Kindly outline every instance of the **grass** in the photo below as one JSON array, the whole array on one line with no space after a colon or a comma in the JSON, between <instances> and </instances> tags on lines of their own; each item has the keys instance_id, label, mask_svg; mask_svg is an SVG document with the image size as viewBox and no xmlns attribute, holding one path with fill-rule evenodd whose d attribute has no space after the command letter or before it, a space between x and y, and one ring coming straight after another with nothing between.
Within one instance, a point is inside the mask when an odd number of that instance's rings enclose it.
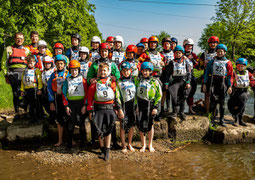
<instances>
[{"instance_id":1,"label":"grass","mask_svg":"<svg viewBox=\"0 0 255 180\"><path fill-rule=\"evenodd\" d=\"M12 90L10 85L6 84L5 79L3 73L4 72L0 72L0 110L4 110L9 109L13 107L13 102L12 98L13 100Z\"/></svg>"}]
</instances>

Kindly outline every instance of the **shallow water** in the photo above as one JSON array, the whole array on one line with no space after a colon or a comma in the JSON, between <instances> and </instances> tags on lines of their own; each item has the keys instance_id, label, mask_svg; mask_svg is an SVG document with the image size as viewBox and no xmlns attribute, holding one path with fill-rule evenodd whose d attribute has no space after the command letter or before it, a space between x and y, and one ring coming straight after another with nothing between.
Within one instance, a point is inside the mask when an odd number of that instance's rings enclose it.
<instances>
[{"instance_id":1,"label":"shallow water","mask_svg":"<svg viewBox=\"0 0 255 180\"><path fill-rule=\"evenodd\" d=\"M156 153L152 155L148 153L144 153L144 157L151 156L145 160L133 161L126 159L115 159L105 162L99 159L89 160L80 165L65 165L59 166L38 164L34 159L30 159L30 156L19 158L18 157L12 158L21 151L8 151L0 150L0 179L44 179L48 178L53 179L146 179L201 179L255 179L255 144L225 145L216 145L192 144L175 152L163 154L160 155Z\"/></svg>"}]
</instances>

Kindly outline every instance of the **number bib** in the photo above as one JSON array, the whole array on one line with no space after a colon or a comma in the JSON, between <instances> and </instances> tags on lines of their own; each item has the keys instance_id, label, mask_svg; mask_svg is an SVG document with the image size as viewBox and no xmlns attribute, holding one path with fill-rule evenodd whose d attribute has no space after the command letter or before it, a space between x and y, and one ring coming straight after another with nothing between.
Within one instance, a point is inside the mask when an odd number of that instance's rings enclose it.
<instances>
[{"instance_id":1,"label":"number bib","mask_svg":"<svg viewBox=\"0 0 255 180\"><path fill-rule=\"evenodd\" d=\"M97 82L96 87L96 96L95 100L100 102L104 102L114 100L115 96L115 94L111 87L109 87L109 77L107 81L105 84L104 84Z\"/></svg>"},{"instance_id":2,"label":"number bib","mask_svg":"<svg viewBox=\"0 0 255 180\"><path fill-rule=\"evenodd\" d=\"M46 71L43 71L42 76L42 82L44 86L47 86L47 83L51 75L54 71L54 68L50 69Z\"/></svg>"},{"instance_id":3,"label":"number bib","mask_svg":"<svg viewBox=\"0 0 255 180\"><path fill-rule=\"evenodd\" d=\"M205 67L211 59L212 61L215 56L216 56L216 52L212 53L205 53Z\"/></svg>"},{"instance_id":4,"label":"number bib","mask_svg":"<svg viewBox=\"0 0 255 180\"><path fill-rule=\"evenodd\" d=\"M184 59L182 63L174 62L173 63L173 76L185 76L187 74L186 69L186 62Z\"/></svg>"},{"instance_id":5,"label":"number bib","mask_svg":"<svg viewBox=\"0 0 255 180\"><path fill-rule=\"evenodd\" d=\"M154 66L154 71L161 71L162 70L162 66L160 65L161 59L161 57L159 53L156 55L155 55L151 53L149 53L150 58L151 62Z\"/></svg>"},{"instance_id":6,"label":"number bib","mask_svg":"<svg viewBox=\"0 0 255 180\"><path fill-rule=\"evenodd\" d=\"M133 77L137 77L139 73L136 62L135 61L129 62L131 61L126 61L130 63L132 71L132 75Z\"/></svg>"},{"instance_id":7,"label":"number bib","mask_svg":"<svg viewBox=\"0 0 255 180\"><path fill-rule=\"evenodd\" d=\"M83 78L81 74L80 76L79 76L75 78L68 77L67 79L68 85L68 96L80 96L84 97L85 96L83 82Z\"/></svg>"},{"instance_id":8,"label":"number bib","mask_svg":"<svg viewBox=\"0 0 255 180\"><path fill-rule=\"evenodd\" d=\"M249 85L249 74L247 70L246 71L245 75L236 74L236 83L235 87L238 88L247 88Z\"/></svg>"},{"instance_id":9,"label":"number bib","mask_svg":"<svg viewBox=\"0 0 255 180\"><path fill-rule=\"evenodd\" d=\"M123 98L124 103L129 101L133 99L134 99L136 91L136 88L134 83L133 80L127 80L129 81L118 82L118 85L120 89L121 94Z\"/></svg>"},{"instance_id":10,"label":"number bib","mask_svg":"<svg viewBox=\"0 0 255 180\"><path fill-rule=\"evenodd\" d=\"M168 65L170 61L172 61L174 59L174 55L172 51L168 52L170 53L162 53L164 56L166 61L166 65Z\"/></svg>"},{"instance_id":11,"label":"number bib","mask_svg":"<svg viewBox=\"0 0 255 180\"><path fill-rule=\"evenodd\" d=\"M71 49L73 48L70 48L71 52L71 56L70 60L78 60L79 56L79 51L75 52Z\"/></svg>"},{"instance_id":12,"label":"number bib","mask_svg":"<svg viewBox=\"0 0 255 180\"><path fill-rule=\"evenodd\" d=\"M213 75L220 76L224 77L227 71L226 66L226 65L228 61L229 60L214 60L213 65Z\"/></svg>"},{"instance_id":13,"label":"number bib","mask_svg":"<svg viewBox=\"0 0 255 180\"><path fill-rule=\"evenodd\" d=\"M124 57L124 52L113 51L112 57L112 61L114 62L118 65L123 61Z\"/></svg>"},{"instance_id":14,"label":"number bib","mask_svg":"<svg viewBox=\"0 0 255 180\"><path fill-rule=\"evenodd\" d=\"M142 79L139 83L138 85L137 92L137 96L142 99L149 100L149 92L152 86L149 80Z\"/></svg>"},{"instance_id":15,"label":"number bib","mask_svg":"<svg viewBox=\"0 0 255 180\"><path fill-rule=\"evenodd\" d=\"M23 83L27 86L34 85L32 84L36 82L35 79L35 69L26 69L24 73Z\"/></svg>"},{"instance_id":16,"label":"number bib","mask_svg":"<svg viewBox=\"0 0 255 180\"><path fill-rule=\"evenodd\" d=\"M65 77L58 77L56 78L57 84L57 94L61 94L62 92L62 88L64 80L65 82Z\"/></svg>"},{"instance_id":17,"label":"number bib","mask_svg":"<svg viewBox=\"0 0 255 180\"><path fill-rule=\"evenodd\" d=\"M91 52L91 56L90 60L93 62L96 60L100 59L100 56L98 52L94 51L95 52Z\"/></svg>"},{"instance_id":18,"label":"number bib","mask_svg":"<svg viewBox=\"0 0 255 180\"><path fill-rule=\"evenodd\" d=\"M89 67L89 63L87 62L82 61L81 63L80 61L80 71L82 75L86 80L87 76L87 75Z\"/></svg>"}]
</instances>

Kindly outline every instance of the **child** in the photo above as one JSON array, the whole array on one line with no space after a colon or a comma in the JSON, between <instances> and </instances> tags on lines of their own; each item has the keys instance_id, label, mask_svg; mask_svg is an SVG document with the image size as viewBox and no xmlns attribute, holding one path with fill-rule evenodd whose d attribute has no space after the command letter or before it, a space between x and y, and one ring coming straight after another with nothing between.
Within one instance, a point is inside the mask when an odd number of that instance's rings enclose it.
<instances>
[{"instance_id":1,"label":"child","mask_svg":"<svg viewBox=\"0 0 255 180\"><path fill-rule=\"evenodd\" d=\"M116 98L120 108L119 118L120 120L120 126L121 126L120 130L120 134L122 145L122 152L125 153L127 152L127 149L125 141L125 132L128 132L128 149L133 152L136 150L131 146L132 141L134 128L135 117L135 110L134 103L136 91L134 80L132 77L132 68L130 63L126 61L121 64L120 69L121 73L121 77L119 81L117 83L117 93Z\"/></svg>"},{"instance_id":2,"label":"child","mask_svg":"<svg viewBox=\"0 0 255 180\"><path fill-rule=\"evenodd\" d=\"M174 50L174 57L175 57L173 61L170 61L169 65L166 68L166 75L164 85L165 85L165 89L168 89L170 93L172 101L173 114L173 118L176 119L177 115L177 113L179 113L180 119L185 121L186 117L184 113L185 105L185 101L187 98L190 91L191 70L191 68L187 58L184 55L184 50L182 46L178 45L177 45ZM178 112L178 108L179 106L179 110Z\"/></svg>"},{"instance_id":3,"label":"child","mask_svg":"<svg viewBox=\"0 0 255 180\"><path fill-rule=\"evenodd\" d=\"M69 59L70 60L74 60L72 59L78 60L79 54L79 46L81 41L81 37L78 33L74 34L71 36L71 40L72 48L71 46L68 50L67 48L66 55Z\"/></svg>"},{"instance_id":4,"label":"child","mask_svg":"<svg viewBox=\"0 0 255 180\"><path fill-rule=\"evenodd\" d=\"M110 47L110 51L112 52L114 47L114 37L112 36L108 36L106 40L106 43L108 43Z\"/></svg>"},{"instance_id":5,"label":"child","mask_svg":"<svg viewBox=\"0 0 255 180\"><path fill-rule=\"evenodd\" d=\"M63 44L59 43L55 43L54 48L53 46L54 56L54 60L55 58L58 54L59 54L63 55L64 53L64 48ZM66 55L67 62L67 66L69 63L69 59Z\"/></svg>"},{"instance_id":6,"label":"child","mask_svg":"<svg viewBox=\"0 0 255 180\"><path fill-rule=\"evenodd\" d=\"M97 36L93 36L91 40L91 45L92 49L90 51L90 61L94 62L94 61L99 59L100 58L99 51L99 46L101 42L101 39Z\"/></svg>"},{"instance_id":7,"label":"child","mask_svg":"<svg viewBox=\"0 0 255 180\"><path fill-rule=\"evenodd\" d=\"M68 121L68 139L67 148L71 148L73 144L72 143L74 128L75 125L79 126L80 136L81 146L85 145L86 136L85 129L85 121L86 115L85 117L86 109L87 89L87 85L86 81L80 73L80 63L76 60L72 60L69 64L69 68L71 75L65 81L62 88L63 92L63 103L65 107L66 112Z\"/></svg>"},{"instance_id":8,"label":"child","mask_svg":"<svg viewBox=\"0 0 255 180\"><path fill-rule=\"evenodd\" d=\"M174 37L172 37L171 40L171 49L173 52L175 48L178 44L178 40Z\"/></svg>"},{"instance_id":9,"label":"child","mask_svg":"<svg viewBox=\"0 0 255 180\"><path fill-rule=\"evenodd\" d=\"M79 50L79 56L80 68L80 72L83 77L84 78L86 79L87 78L87 74L90 67L92 63L93 62L89 61L89 49L87 47L83 46L81 46Z\"/></svg>"},{"instance_id":10,"label":"child","mask_svg":"<svg viewBox=\"0 0 255 180\"><path fill-rule=\"evenodd\" d=\"M140 43L143 43L145 48L144 49L146 52L148 49L148 45L149 41L148 43L148 38L142 38L140 41Z\"/></svg>"},{"instance_id":11,"label":"child","mask_svg":"<svg viewBox=\"0 0 255 180\"><path fill-rule=\"evenodd\" d=\"M209 74L212 74L211 78L210 93L210 107L209 111L211 115L211 121L214 126L215 124L215 112L218 103L220 106L220 125L224 127L226 127L225 123L224 122L224 104L226 95L226 91L229 95L230 94L232 93L233 71L232 63L225 56L227 51L227 47L223 44L219 44L216 48L216 57L212 60L208 62L204 75L204 80L203 91L207 93L207 89L206 84L208 80L209 76Z\"/></svg>"},{"instance_id":12,"label":"child","mask_svg":"<svg viewBox=\"0 0 255 180\"><path fill-rule=\"evenodd\" d=\"M43 64L43 60L45 56L47 56L46 54L47 44L44 40L40 40L38 43L38 54L36 56L37 63L36 63L35 67L39 69L40 69L41 73L42 72L44 68Z\"/></svg>"},{"instance_id":13,"label":"child","mask_svg":"<svg viewBox=\"0 0 255 180\"><path fill-rule=\"evenodd\" d=\"M39 107L38 106L37 95L41 95L42 93L41 88L42 90L42 79L40 70L35 68L35 62L36 64L35 58L33 55L29 55L27 58L27 68L23 71L21 81L21 87L20 92L21 90L21 96L26 96L26 98L28 101L30 117L31 118L30 123L34 123L38 121Z\"/></svg>"},{"instance_id":14,"label":"child","mask_svg":"<svg viewBox=\"0 0 255 180\"><path fill-rule=\"evenodd\" d=\"M200 62L200 69L205 70L208 63L211 60L216 56L216 48L219 42L219 38L215 36L211 36L208 40L208 43L209 49L201 54L199 62ZM207 92L202 92L205 93L205 103L206 111L208 114L209 110L210 103L209 99L210 97L209 93L211 81L211 73L208 77L207 83L206 86ZM202 88L204 83L204 82L202 79Z\"/></svg>"},{"instance_id":15,"label":"child","mask_svg":"<svg viewBox=\"0 0 255 180\"><path fill-rule=\"evenodd\" d=\"M112 62L115 62L117 66L125 59L125 54L123 50L124 45L124 41L122 37L123 36L118 36L120 35L116 36L115 35L114 42L114 49L112 53L112 57L111 58Z\"/></svg>"},{"instance_id":16,"label":"child","mask_svg":"<svg viewBox=\"0 0 255 180\"><path fill-rule=\"evenodd\" d=\"M235 119L234 127L235 126L236 126L239 121L239 125L244 126L248 126L243 121L243 114L245 110L245 105L248 99L248 88L249 86L254 87L255 85L255 80L253 77L253 75L246 70L248 63L247 59L243 58L240 58L236 60L236 70L234 73L233 87L233 91L228 102L228 106L229 110Z\"/></svg>"},{"instance_id":17,"label":"child","mask_svg":"<svg viewBox=\"0 0 255 180\"><path fill-rule=\"evenodd\" d=\"M62 89L63 83L70 75L66 69L66 67L67 59L65 55L60 54L55 57L56 72L52 73L48 81L48 89L47 87L48 93L48 99L50 103L50 110L54 112L56 112L57 125L58 131L58 142L54 145L56 146L60 146L63 142L63 128L65 125L65 109L63 104L62 95Z\"/></svg>"},{"instance_id":18,"label":"child","mask_svg":"<svg viewBox=\"0 0 255 180\"><path fill-rule=\"evenodd\" d=\"M194 41L190 38L188 38L183 41L183 46L185 51L184 55L188 58L190 64L191 70L191 83L190 81L191 89L189 95L187 99L187 103L189 107L189 114L195 114L195 113L192 108L194 104L194 97L193 97L195 93L197 88L197 84L196 79L194 76L194 68L198 68L198 64L199 64L197 60L198 58L196 54L193 51Z\"/></svg>"},{"instance_id":19,"label":"child","mask_svg":"<svg viewBox=\"0 0 255 180\"><path fill-rule=\"evenodd\" d=\"M153 121L159 110L161 98L162 98L162 94L161 87L158 81L153 77L152 76L153 68L153 64L149 62L144 62L141 66L141 72L142 74L141 79L136 80L137 93L138 113L138 117L137 122L140 133L142 145L140 152L145 152L146 146L146 139L145 134L148 133L149 142L148 147L150 152L154 152L155 150L152 145L153 138L154 134L154 130Z\"/></svg>"},{"instance_id":20,"label":"child","mask_svg":"<svg viewBox=\"0 0 255 180\"><path fill-rule=\"evenodd\" d=\"M138 59L145 51L145 47L143 43L139 43L135 46L137 46L137 50L136 59Z\"/></svg>"},{"instance_id":21,"label":"child","mask_svg":"<svg viewBox=\"0 0 255 180\"><path fill-rule=\"evenodd\" d=\"M125 62L129 62L130 65L132 70L131 73L132 71L132 77L137 77L139 73L138 61L139 60L135 59L137 51L137 47L134 45L129 45L128 47L127 45L126 51L126 55L127 57L125 61L124 59L124 61L120 63L119 67L121 67L121 64Z\"/></svg>"},{"instance_id":22,"label":"child","mask_svg":"<svg viewBox=\"0 0 255 180\"><path fill-rule=\"evenodd\" d=\"M109 69L109 65L106 63L100 63L98 73L98 78L95 83L91 84L88 90L88 101L87 110L89 113L89 117L92 121L92 111L94 108L95 115L94 120L93 120L97 130L97 134L99 138L99 142L101 150L100 158L104 158L107 162L109 160L110 156L110 148L111 136L111 132L115 123L116 115L114 111L115 95L116 86L116 82L109 77L108 78Z\"/></svg>"}]
</instances>

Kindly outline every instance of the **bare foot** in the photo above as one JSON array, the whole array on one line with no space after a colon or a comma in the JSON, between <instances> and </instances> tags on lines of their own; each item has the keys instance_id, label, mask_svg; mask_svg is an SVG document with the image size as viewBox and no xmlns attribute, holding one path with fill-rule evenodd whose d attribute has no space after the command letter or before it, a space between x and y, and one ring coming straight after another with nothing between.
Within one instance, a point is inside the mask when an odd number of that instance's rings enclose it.
<instances>
[{"instance_id":1,"label":"bare foot","mask_svg":"<svg viewBox=\"0 0 255 180\"><path fill-rule=\"evenodd\" d=\"M135 150L130 143L129 145L128 143L128 148L131 152L135 152Z\"/></svg>"},{"instance_id":2,"label":"bare foot","mask_svg":"<svg viewBox=\"0 0 255 180\"><path fill-rule=\"evenodd\" d=\"M121 153L127 153L127 147L125 147L127 146L123 147L121 151L123 152Z\"/></svg>"},{"instance_id":3,"label":"bare foot","mask_svg":"<svg viewBox=\"0 0 255 180\"><path fill-rule=\"evenodd\" d=\"M73 140L72 141L72 146L76 146L77 143Z\"/></svg>"},{"instance_id":4,"label":"bare foot","mask_svg":"<svg viewBox=\"0 0 255 180\"><path fill-rule=\"evenodd\" d=\"M58 143L54 144L55 147L59 147L62 143L62 141L58 141Z\"/></svg>"},{"instance_id":5,"label":"bare foot","mask_svg":"<svg viewBox=\"0 0 255 180\"><path fill-rule=\"evenodd\" d=\"M151 146L149 146L149 152L155 152L155 149Z\"/></svg>"},{"instance_id":6,"label":"bare foot","mask_svg":"<svg viewBox=\"0 0 255 180\"><path fill-rule=\"evenodd\" d=\"M140 150L140 152L145 152L146 148L146 146L143 146Z\"/></svg>"}]
</instances>

